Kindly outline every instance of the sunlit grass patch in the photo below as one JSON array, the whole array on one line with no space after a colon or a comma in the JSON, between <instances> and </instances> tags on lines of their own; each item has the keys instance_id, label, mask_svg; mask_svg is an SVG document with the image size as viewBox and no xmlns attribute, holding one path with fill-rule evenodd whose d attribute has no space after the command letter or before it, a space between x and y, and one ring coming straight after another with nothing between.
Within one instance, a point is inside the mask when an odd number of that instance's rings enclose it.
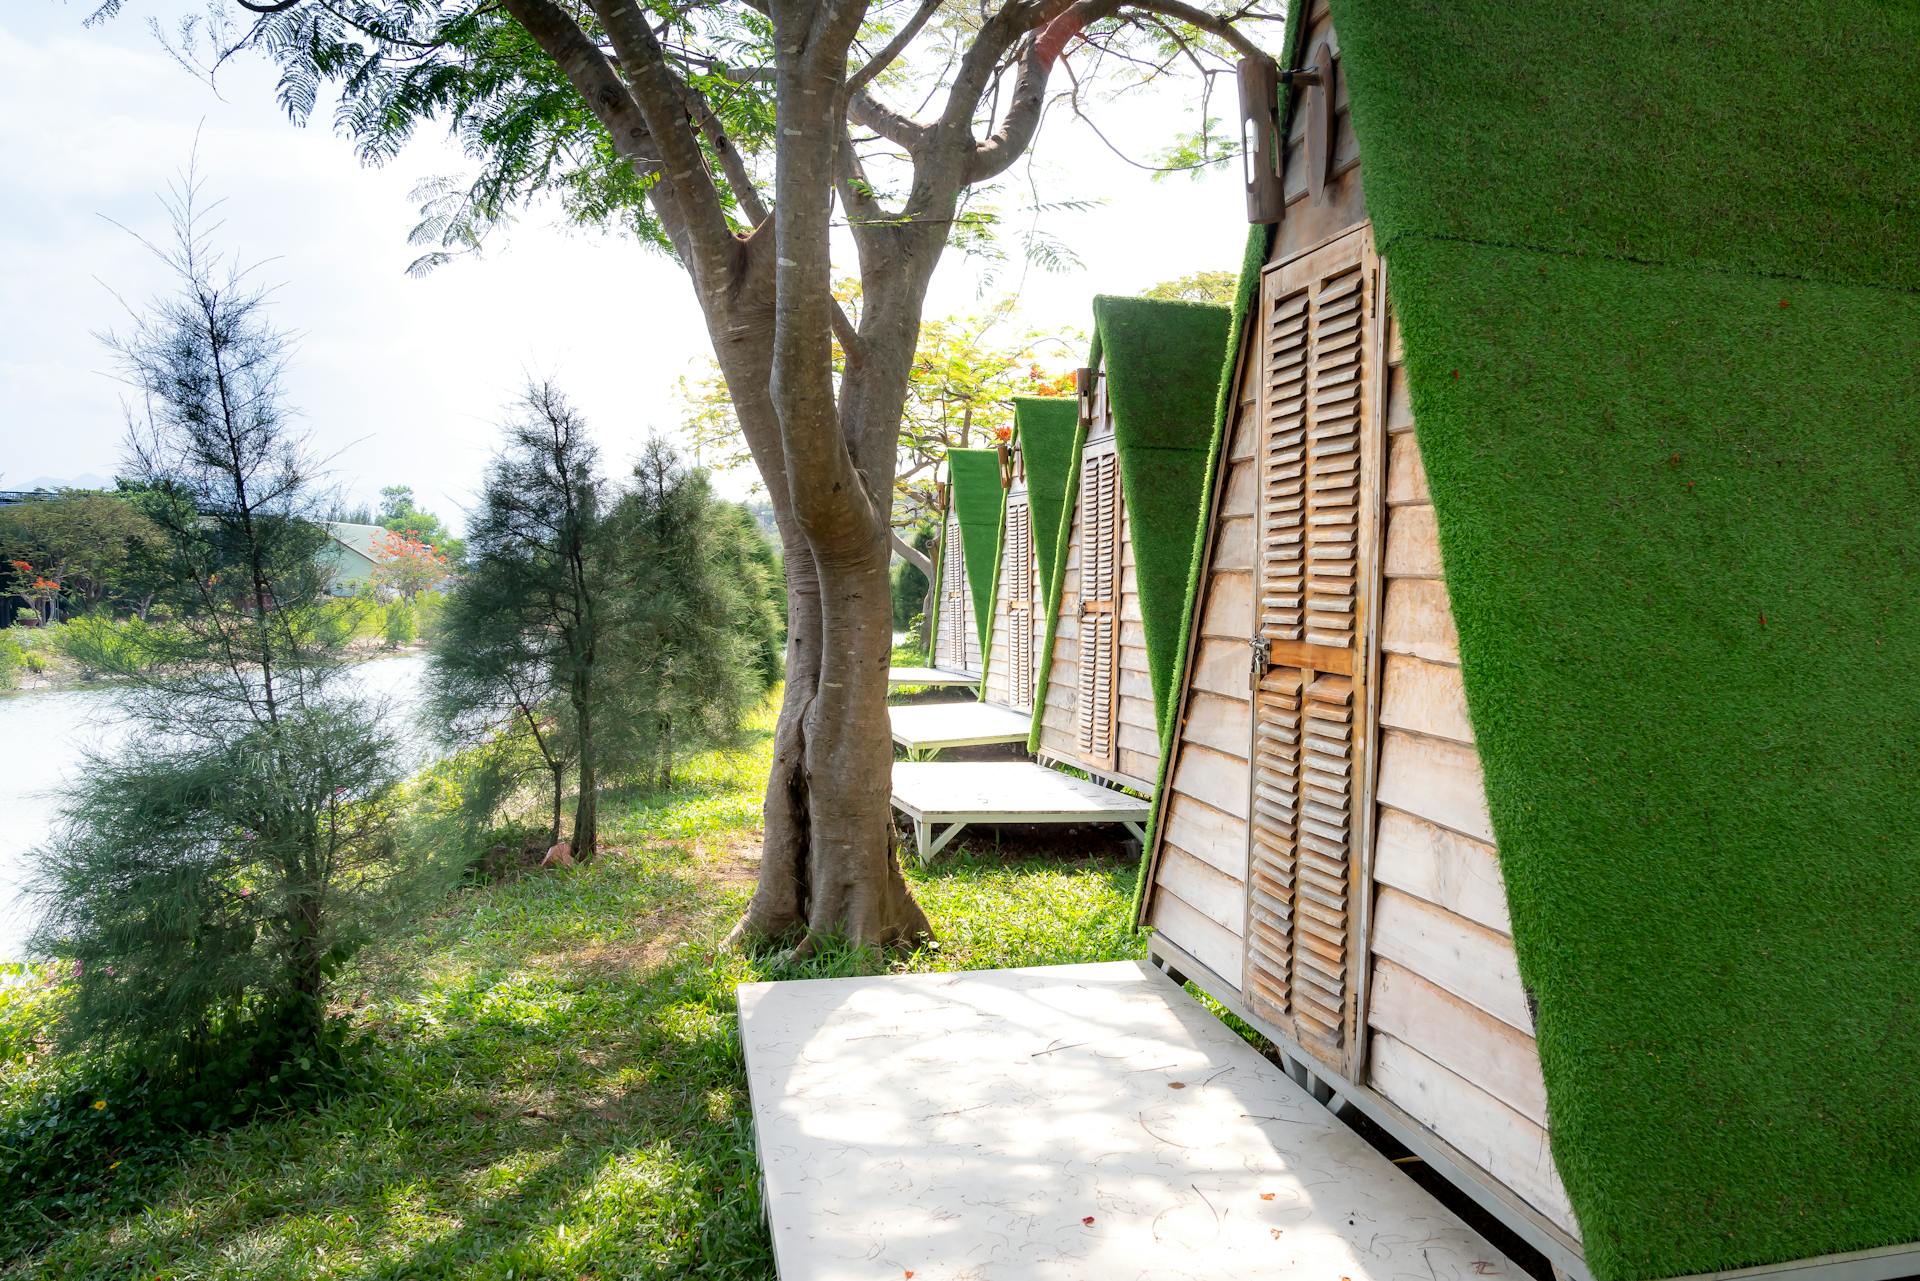
<instances>
[{"instance_id":1,"label":"sunlit grass patch","mask_svg":"<svg viewBox=\"0 0 1920 1281\"><path fill-rule=\"evenodd\" d=\"M302 1281L306 1278L698 1278L728 1281L772 1277L734 1004L737 984L769 978L1062 963L1140 956L1144 943L1126 927L1133 864L1098 852L1028 849L1003 861L983 842L906 874L940 935L939 944L896 959L832 947L786 971L721 946L750 895L762 787L772 749L765 723L744 751L693 760L667 794L614 791L602 806L603 857L580 868L460 889L404 936L365 952L339 994L364 1049L362 1079L328 1103L190 1143L176 1162L141 1176L145 1211L99 1212L39 1231L0 1225L0 1277Z\"/></svg>"}]
</instances>

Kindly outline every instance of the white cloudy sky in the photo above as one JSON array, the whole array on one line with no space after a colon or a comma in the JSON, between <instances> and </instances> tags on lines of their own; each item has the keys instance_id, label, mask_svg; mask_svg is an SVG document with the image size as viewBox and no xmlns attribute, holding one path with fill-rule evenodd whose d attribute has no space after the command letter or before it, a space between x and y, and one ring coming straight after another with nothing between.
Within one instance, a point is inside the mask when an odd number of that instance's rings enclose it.
<instances>
[{"instance_id":1,"label":"white cloudy sky","mask_svg":"<svg viewBox=\"0 0 1920 1281\"><path fill-rule=\"evenodd\" d=\"M419 280L405 276L417 181L466 170L458 151L434 134L382 169L365 169L324 125L297 129L273 105L271 69L256 61L227 69L217 94L164 56L145 23L182 12L182 0L133 0L120 18L95 29L82 26L93 0L7 0L0 18L0 487L114 474L122 429L120 396L94 334L117 319L112 290L139 299L160 283L151 259L109 219L146 234L165 233L155 194L184 164L198 130L200 167L214 192L227 197L225 243L279 283L277 319L303 336L290 391L345 492L370 501L382 484L403 483L457 523L476 486L502 408L529 374L556 378L589 417L609 462L623 461L650 432L677 430L676 378L704 366L705 330L682 274L672 263L625 240L565 228L552 216L530 213L479 261L461 261ZM1065 275L1026 274L1020 302L1029 324L1082 327L1093 292L1125 293L1196 270L1233 267L1246 232L1236 172L1156 183L1113 156L1084 126L1057 112L1042 140L1034 171L1047 200L1099 199L1091 212L1047 215L1051 231L1072 244L1085 268ZM1165 94L1104 116L1105 132L1141 156L1160 144L1184 101ZM978 270L950 253L935 281L929 316L978 306ZM558 291L551 282L588 279L601 287L590 297Z\"/></svg>"}]
</instances>

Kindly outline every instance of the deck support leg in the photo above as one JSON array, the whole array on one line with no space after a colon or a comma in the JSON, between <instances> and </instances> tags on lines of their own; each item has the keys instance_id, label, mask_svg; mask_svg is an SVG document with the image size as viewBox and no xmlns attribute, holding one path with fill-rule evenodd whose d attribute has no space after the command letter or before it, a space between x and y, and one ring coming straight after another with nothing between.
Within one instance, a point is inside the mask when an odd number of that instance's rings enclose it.
<instances>
[{"instance_id":1,"label":"deck support leg","mask_svg":"<svg viewBox=\"0 0 1920 1281\"><path fill-rule=\"evenodd\" d=\"M922 861L926 861L939 854L960 832L967 824L963 822L956 822L947 827L933 842Z\"/></svg>"},{"instance_id":2,"label":"deck support leg","mask_svg":"<svg viewBox=\"0 0 1920 1281\"><path fill-rule=\"evenodd\" d=\"M958 822L948 825L935 836L932 823L916 817L913 821L918 859L922 866L926 865L936 856L968 825L964 822Z\"/></svg>"}]
</instances>

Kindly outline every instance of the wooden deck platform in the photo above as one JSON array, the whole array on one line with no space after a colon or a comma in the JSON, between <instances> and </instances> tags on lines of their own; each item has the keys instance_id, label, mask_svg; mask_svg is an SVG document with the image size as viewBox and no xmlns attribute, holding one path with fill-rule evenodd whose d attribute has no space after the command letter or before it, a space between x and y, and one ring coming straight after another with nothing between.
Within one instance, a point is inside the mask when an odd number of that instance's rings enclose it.
<instances>
[{"instance_id":1,"label":"wooden deck platform","mask_svg":"<svg viewBox=\"0 0 1920 1281\"><path fill-rule=\"evenodd\" d=\"M914 823L918 857L926 863L969 824L1068 824L1119 823L1140 840L1151 809L1149 801L1028 761L986 762L895 762L892 777L892 805Z\"/></svg>"},{"instance_id":2,"label":"wooden deck platform","mask_svg":"<svg viewBox=\"0 0 1920 1281\"><path fill-rule=\"evenodd\" d=\"M1112 1281L1116 1278L1211 1281L1273 1276L1311 1281L1463 1281L1525 1274L1150 964L1122 963L742 985L738 999L765 1196L780 1281Z\"/></svg>"},{"instance_id":3,"label":"wooden deck platform","mask_svg":"<svg viewBox=\"0 0 1920 1281\"><path fill-rule=\"evenodd\" d=\"M890 667L888 675L890 688L905 687L977 687L981 679L979 675L941 668L921 666Z\"/></svg>"},{"instance_id":4,"label":"wooden deck platform","mask_svg":"<svg viewBox=\"0 0 1920 1281\"><path fill-rule=\"evenodd\" d=\"M947 748L1022 743L1028 740L1032 722L1031 716L1000 706L969 699L962 701L889 706L892 739L914 757L928 755Z\"/></svg>"}]
</instances>

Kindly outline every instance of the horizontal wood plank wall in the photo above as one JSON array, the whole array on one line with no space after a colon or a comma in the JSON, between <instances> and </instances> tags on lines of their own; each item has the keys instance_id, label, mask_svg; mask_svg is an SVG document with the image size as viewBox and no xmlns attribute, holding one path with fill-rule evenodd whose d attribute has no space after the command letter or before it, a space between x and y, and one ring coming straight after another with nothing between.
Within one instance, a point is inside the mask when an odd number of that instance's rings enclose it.
<instances>
[{"instance_id":1,"label":"horizontal wood plank wall","mask_svg":"<svg viewBox=\"0 0 1920 1281\"><path fill-rule=\"evenodd\" d=\"M1549 1151L1546 1101L1528 1003L1518 975L1502 882L1460 675L1457 636L1449 608L1431 502L1416 444L1398 333L1389 316L1387 391L1388 456L1378 784L1366 1082L1576 1237L1577 1227Z\"/></svg>"},{"instance_id":2,"label":"horizontal wood plank wall","mask_svg":"<svg viewBox=\"0 0 1920 1281\"><path fill-rule=\"evenodd\" d=\"M1258 328L1245 341L1236 381L1238 407L1217 498L1188 663L1168 787L1153 854L1155 862L1146 922L1232 983L1242 979L1251 717L1249 681L1255 534L1257 360ZM1336 144L1333 172L1320 201L1313 201L1304 176L1305 130L1303 114L1295 110L1286 147L1285 213L1276 229L1268 264L1287 261L1366 221L1357 147L1343 82L1337 81L1334 120ZM1325 39L1338 49L1327 0L1311 0L1301 47L1305 58ZM1229 882L1235 903L1229 909L1221 892Z\"/></svg>"},{"instance_id":3,"label":"horizontal wood plank wall","mask_svg":"<svg viewBox=\"0 0 1920 1281\"><path fill-rule=\"evenodd\" d=\"M1101 772L1130 787L1150 792L1158 771L1158 743L1130 523L1122 491L1119 503L1119 527L1121 563L1115 770ZM1064 549L1063 583L1039 743L1041 753L1072 764L1080 758L1076 730L1079 688L1081 524L1077 508L1067 514L1067 543ZM1106 380L1102 374L1096 386L1095 425L1089 432L1089 444L1108 438L1114 433L1104 393Z\"/></svg>"},{"instance_id":4,"label":"horizontal wood plank wall","mask_svg":"<svg viewBox=\"0 0 1920 1281\"><path fill-rule=\"evenodd\" d=\"M1248 784L1251 734L1249 638L1253 629L1253 535L1256 476L1256 384L1245 372L1252 364L1249 352L1236 381L1239 398L1212 521L1209 554L1202 581L1187 685L1163 809L1148 924L1207 964L1219 977L1238 984L1242 973L1246 907Z\"/></svg>"}]
</instances>

